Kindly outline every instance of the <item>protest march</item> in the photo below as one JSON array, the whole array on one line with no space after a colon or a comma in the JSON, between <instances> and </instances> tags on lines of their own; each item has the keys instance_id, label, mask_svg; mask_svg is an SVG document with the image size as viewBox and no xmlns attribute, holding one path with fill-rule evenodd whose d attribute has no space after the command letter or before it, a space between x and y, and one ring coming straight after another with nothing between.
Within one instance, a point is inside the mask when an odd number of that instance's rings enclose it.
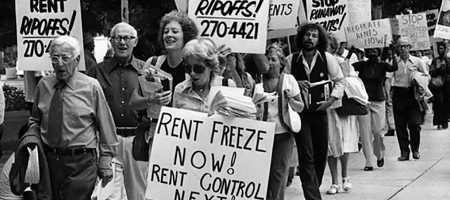
<instances>
[{"instance_id":1,"label":"protest march","mask_svg":"<svg viewBox=\"0 0 450 200\"><path fill-rule=\"evenodd\" d=\"M0 199L87 200L194 200L387 199L448 199L447 179L448 133L450 90L450 0L419 1L357 0L163 0L147 1L111 0L6 0L0 14L0 64ZM8 86L14 82L19 88Z\"/></svg>"}]
</instances>

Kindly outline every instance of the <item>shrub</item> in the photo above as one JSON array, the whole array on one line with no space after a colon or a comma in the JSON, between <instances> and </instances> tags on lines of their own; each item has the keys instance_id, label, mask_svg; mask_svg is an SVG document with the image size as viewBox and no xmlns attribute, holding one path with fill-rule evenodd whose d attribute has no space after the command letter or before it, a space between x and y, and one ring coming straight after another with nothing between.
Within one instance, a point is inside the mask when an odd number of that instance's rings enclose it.
<instances>
[{"instance_id":1,"label":"shrub","mask_svg":"<svg viewBox=\"0 0 450 200\"><path fill-rule=\"evenodd\" d=\"M3 88L4 93L5 97L5 111L20 110L22 110L27 109L27 105L25 100L24 91L12 86L6 85L4 85Z\"/></svg>"}]
</instances>

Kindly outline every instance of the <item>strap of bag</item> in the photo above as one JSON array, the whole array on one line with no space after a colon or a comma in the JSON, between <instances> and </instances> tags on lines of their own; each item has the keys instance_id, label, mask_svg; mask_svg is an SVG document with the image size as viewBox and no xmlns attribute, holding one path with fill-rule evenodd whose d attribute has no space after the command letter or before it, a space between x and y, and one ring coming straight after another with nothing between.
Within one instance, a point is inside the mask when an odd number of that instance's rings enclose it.
<instances>
[{"instance_id":1,"label":"strap of bag","mask_svg":"<svg viewBox=\"0 0 450 200\"><path fill-rule=\"evenodd\" d=\"M280 76L278 83L277 89L278 93L278 114L281 123L284 128L290 131L292 131L290 127L285 123L283 116L283 98L284 92L282 91L282 87L284 80L284 73L281 73Z\"/></svg>"},{"instance_id":2,"label":"strap of bag","mask_svg":"<svg viewBox=\"0 0 450 200\"><path fill-rule=\"evenodd\" d=\"M263 116L262 121L267 121L268 115L268 102L264 102L263 105L264 106L263 111Z\"/></svg>"},{"instance_id":3,"label":"strap of bag","mask_svg":"<svg viewBox=\"0 0 450 200\"><path fill-rule=\"evenodd\" d=\"M158 57L159 56L152 56L151 58L151 62L149 63L153 66L156 66L157 61Z\"/></svg>"}]
</instances>

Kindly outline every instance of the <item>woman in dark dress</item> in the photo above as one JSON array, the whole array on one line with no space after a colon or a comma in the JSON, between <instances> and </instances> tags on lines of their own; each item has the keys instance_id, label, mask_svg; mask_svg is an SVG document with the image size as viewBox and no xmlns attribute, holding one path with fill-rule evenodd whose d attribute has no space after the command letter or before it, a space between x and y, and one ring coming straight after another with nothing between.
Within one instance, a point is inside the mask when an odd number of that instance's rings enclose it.
<instances>
[{"instance_id":1,"label":"woman in dark dress","mask_svg":"<svg viewBox=\"0 0 450 200\"><path fill-rule=\"evenodd\" d=\"M446 44L440 42L437 49L438 53L438 57L434 58L430 67L430 73L432 80L430 83L430 89L433 94L433 107L432 105L434 115L433 118L433 125L437 126L437 130L443 129L447 129L448 127L449 110L445 104L449 102L449 90L450 90L448 77L450 77L450 61L446 54ZM442 84L439 83L438 79L442 79Z\"/></svg>"}]
</instances>

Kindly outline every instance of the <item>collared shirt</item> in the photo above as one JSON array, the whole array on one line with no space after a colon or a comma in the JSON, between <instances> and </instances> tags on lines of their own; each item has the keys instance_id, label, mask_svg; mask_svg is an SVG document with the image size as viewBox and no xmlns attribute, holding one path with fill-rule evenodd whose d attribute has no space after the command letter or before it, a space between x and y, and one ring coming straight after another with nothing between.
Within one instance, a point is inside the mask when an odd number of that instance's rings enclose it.
<instances>
[{"instance_id":1,"label":"collared shirt","mask_svg":"<svg viewBox=\"0 0 450 200\"><path fill-rule=\"evenodd\" d=\"M115 123L117 127L136 127L140 121L140 113L130 108L128 104L133 91L139 85L138 76L144 65L144 62L138 59L133 57L130 63L123 64L119 63L114 57L97 65L97 71L95 75L101 86L106 97L109 106L113 115Z\"/></svg>"},{"instance_id":2,"label":"collared shirt","mask_svg":"<svg viewBox=\"0 0 450 200\"><path fill-rule=\"evenodd\" d=\"M338 62L334 56L327 52L325 52L327 63L327 67L329 78L334 82L334 86L331 95L339 99L342 98L345 86L343 80L344 76L341 70L340 66ZM322 59L321 54L317 51L316 51L311 63L311 66L309 66L306 60L303 55L303 51L300 51L298 59L302 59L302 63L304 64L306 73L308 77L315 65L317 59L319 56L321 60ZM292 54L287 57L289 64L285 67L284 72L290 74L291 72L292 60L293 54Z\"/></svg>"},{"instance_id":3,"label":"collared shirt","mask_svg":"<svg viewBox=\"0 0 450 200\"><path fill-rule=\"evenodd\" d=\"M393 80L393 84L392 86L398 87L402 87L407 88L411 86L411 82L410 77L412 71L417 70L427 75L429 74L425 64L423 62L420 58L410 55L409 55L408 59L405 61L399 57L398 60L398 70L394 72Z\"/></svg>"},{"instance_id":4,"label":"collared shirt","mask_svg":"<svg viewBox=\"0 0 450 200\"><path fill-rule=\"evenodd\" d=\"M71 148L75 147L82 148L95 148L99 147L100 155L114 156L116 152L116 148L118 141L116 134L115 125L109 108L105 102L106 100L99 84L96 80L79 72L75 72L71 78L66 83L67 86L61 91L63 107L62 136L60 144L50 144L47 133L48 131L48 122L50 106L55 89L54 87L59 81L54 75L43 77L37 86L36 95L32 112L29 120L30 126L30 130L36 131L36 134L40 134L44 143L51 147L58 146L56 147Z\"/></svg>"},{"instance_id":5,"label":"collared shirt","mask_svg":"<svg viewBox=\"0 0 450 200\"><path fill-rule=\"evenodd\" d=\"M173 107L201 112L208 113L209 109L207 103L209 97L210 99L210 94L207 95L205 99L201 98L198 93L193 90L192 84L192 80L189 78L176 86L173 98ZM212 77L211 86L221 86L223 77L219 76ZM229 83L229 87L236 87L234 81L228 79Z\"/></svg>"}]
</instances>

